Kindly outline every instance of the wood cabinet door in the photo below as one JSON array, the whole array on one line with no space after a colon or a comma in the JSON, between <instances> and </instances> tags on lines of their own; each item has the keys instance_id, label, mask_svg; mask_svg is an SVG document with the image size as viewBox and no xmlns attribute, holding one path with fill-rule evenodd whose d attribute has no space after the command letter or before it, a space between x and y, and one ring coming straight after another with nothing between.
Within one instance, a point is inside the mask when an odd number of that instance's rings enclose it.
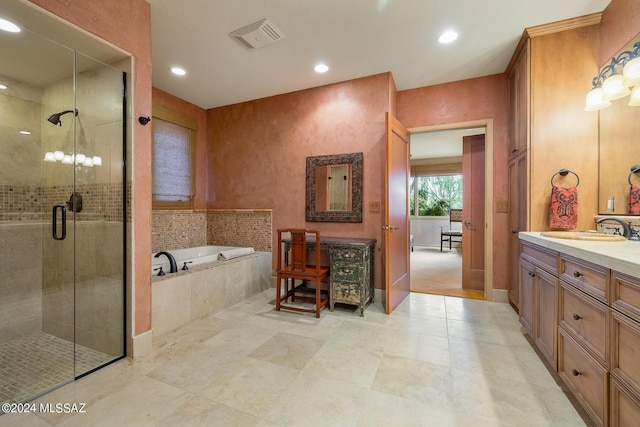
<instances>
[{"instance_id":1,"label":"wood cabinet door","mask_svg":"<svg viewBox=\"0 0 640 427\"><path fill-rule=\"evenodd\" d=\"M535 267L527 261L520 260L519 265L519 282L520 286L519 295L519 316L520 322L529 335L533 337L534 323L535 291Z\"/></svg>"},{"instance_id":2,"label":"wood cabinet door","mask_svg":"<svg viewBox=\"0 0 640 427\"><path fill-rule=\"evenodd\" d=\"M536 298L534 340L540 350L554 368L557 369L557 326L558 322L557 315L558 287L559 282L558 278L540 269L536 269L534 280L534 291Z\"/></svg>"}]
</instances>

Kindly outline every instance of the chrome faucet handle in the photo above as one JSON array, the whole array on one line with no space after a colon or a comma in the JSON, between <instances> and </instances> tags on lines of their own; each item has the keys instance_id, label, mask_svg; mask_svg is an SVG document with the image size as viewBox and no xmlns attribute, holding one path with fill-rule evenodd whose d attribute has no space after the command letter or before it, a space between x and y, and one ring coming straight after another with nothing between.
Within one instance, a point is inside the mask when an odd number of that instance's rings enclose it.
<instances>
[{"instance_id":1,"label":"chrome faucet handle","mask_svg":"<svg viewBox=\"0 0 640 427\"><path fill-rule=\"evenodd\" d=\"M631 235L629 238L629 240L640 241L640 228L632 225L629 222L629 226L631 231Z\"/></svg>"},{"instance_id":2,"label":"chrome faucet handle","mask_svg":"<svg viewBox=\"0 0 640 427\"><path fill-rule=\"evenodd\" d=\"M623 235L620 232L620 227L614 226L610 227L605 227L605 229L610 230L614 230L613 235Z\"/></svg>"}]
</instances>

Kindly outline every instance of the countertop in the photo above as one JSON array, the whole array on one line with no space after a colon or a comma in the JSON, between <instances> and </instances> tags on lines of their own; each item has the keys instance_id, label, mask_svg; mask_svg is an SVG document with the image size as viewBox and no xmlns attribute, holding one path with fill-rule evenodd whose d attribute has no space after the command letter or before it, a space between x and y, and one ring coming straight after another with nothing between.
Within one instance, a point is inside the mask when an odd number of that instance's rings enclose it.
<instances>
[{"instance_id":1,"label":"countertop","mask_svg":"<svg viewBox=\"0 0 640 427\"><path fill-rule=\"evenodd\" d=\"M542 247L566 254L635 277L640 278L640 241L609 242L576 240L552 238L541 236L541 232L520 232L519 236L521 240L536 244Z\"/></svg>"}]
</instances>

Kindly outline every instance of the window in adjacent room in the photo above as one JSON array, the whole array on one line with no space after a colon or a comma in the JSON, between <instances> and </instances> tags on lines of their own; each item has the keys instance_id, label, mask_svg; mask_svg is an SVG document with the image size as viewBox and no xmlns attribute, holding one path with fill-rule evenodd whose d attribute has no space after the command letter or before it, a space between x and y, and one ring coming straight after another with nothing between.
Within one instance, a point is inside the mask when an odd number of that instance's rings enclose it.
<instances>
[{"instance_id":1,"label":"window in adjacent room","mask_svg":"<svg viewBox=\"0 0 640 427\"><path fill-rule=\"evenodd\" d=\"M462 208L462 175L458 174L444 175L420 176L412 177L410 181L410 215L415 216L447 216L449 213L449 209L458 209Z\"/></svg>"},{"instance_id":2,"label":"window in adjacent room","mask_svg":"<svg viewBox=\"0 0 640 427\"><path fill-rule=\"evenodd\" d=\"M195 175L194 168L194 133L192 129L154 116L153 123L153 180L152 191L154 208L187 209L192 207L192 203L195 192L194 179Z\"/></svg>"}]
</instances>

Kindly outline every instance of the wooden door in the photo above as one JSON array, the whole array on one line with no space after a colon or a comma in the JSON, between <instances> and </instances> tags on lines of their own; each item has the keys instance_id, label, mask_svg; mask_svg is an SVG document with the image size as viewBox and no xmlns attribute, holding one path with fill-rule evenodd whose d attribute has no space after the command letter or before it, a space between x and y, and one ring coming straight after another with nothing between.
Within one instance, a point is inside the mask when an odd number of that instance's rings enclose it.
<instances>
[{"instance_id":1,"label":"wooden door","mask_svg":"<svg viewBox=\"0 0 640 427\"><path fill-rule=\"evenodd\" d=\"M390 314L404 299L409 293L410 286L409 249L408 183L409 179L409 132L398 120L389 113L386 114L386 147L385 170L385 207L382 237L383 245L382 261L385 297L384 301L386 314Z\"/></svg>"},{"instance_id":2,"label":"wooden door","mask_svg":"<svg viewBox=\"0 0 640 427\"><path fill-rule=\"evenodd\" d=\"M485 135L463 136L463 217L462 260L463 267L462 276L462 289L484 291L484 246L485 224L484 212L485 206Z\"/></svg>"}]
</instances>

